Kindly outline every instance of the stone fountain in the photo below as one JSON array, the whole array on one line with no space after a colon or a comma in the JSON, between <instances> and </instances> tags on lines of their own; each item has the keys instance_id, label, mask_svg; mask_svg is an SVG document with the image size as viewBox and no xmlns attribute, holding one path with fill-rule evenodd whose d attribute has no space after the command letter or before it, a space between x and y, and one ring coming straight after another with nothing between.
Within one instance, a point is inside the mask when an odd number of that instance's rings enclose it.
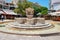
<instances>
[{"instance_id":1,"label":"stone fountain","mask_svg":"<svg viewBox=\"0 0 60 40\"><path fill-rule=\"evenodd\" d=\"M48 28L52 26L52 25L48 23L46 23L44 18L39 18L41 17L35 18L33 18L34 13L34 9L32 8L27 8L26 10L26 14L27 18L15 18L16 21L13 23L9 23L12 24L7 26L7 27L11 26L9 27L14 28L25 29L35 29Z\"/></svg>"}]
</instances>

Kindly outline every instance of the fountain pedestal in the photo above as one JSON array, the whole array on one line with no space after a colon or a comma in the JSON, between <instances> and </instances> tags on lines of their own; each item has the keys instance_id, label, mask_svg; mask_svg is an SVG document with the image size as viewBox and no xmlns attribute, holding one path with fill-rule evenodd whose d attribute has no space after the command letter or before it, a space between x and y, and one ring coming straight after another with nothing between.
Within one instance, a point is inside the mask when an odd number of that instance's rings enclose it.
<instances>
[{"instance_id":1,"label":"fountain pedestal","mask_svg":"<svg viewBox=\"0 0 60 40\"><path fill-rule=\"evenodd\" d=\"M27 20L25 24L28 25L34 25L34 19L30 19L28 18L25 20Z\"/></svg>"}]
</instances>

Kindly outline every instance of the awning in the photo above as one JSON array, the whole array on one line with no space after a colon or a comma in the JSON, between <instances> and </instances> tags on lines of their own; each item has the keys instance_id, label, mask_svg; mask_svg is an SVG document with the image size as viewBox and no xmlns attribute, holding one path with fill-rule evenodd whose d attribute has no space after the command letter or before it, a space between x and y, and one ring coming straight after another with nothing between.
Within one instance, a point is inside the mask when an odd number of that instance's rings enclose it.
<instances>
[{"instance_id":1,"label":"awning","mask_svg":"<svg viewBox=\"0 0 60 40\"><path fill-rule=\"evenodd\" d=\"M3 14L2 10L1 12L0 10L0 14Z\"/></svg>"},{"instance_id":2,"label":"awning","mask_svg":"<svg viewBox=\"0 0 60 40\"><path fill-rule=\"evenodd\" d=\"M7 14L13 15L17 15L17 13L16 13L11 10L5 9L2 10Z\"/></svg>"},{"instance_id":3,"label":"awning","mask_svg":"<svg viewBox=\"0 0 60 40\"><path fill-rule=\"evenodd\" d=\"M51 14L49 15L56 16L60 16L60 12L53 12L48 14Z\"/></svg>"}]
</instances>

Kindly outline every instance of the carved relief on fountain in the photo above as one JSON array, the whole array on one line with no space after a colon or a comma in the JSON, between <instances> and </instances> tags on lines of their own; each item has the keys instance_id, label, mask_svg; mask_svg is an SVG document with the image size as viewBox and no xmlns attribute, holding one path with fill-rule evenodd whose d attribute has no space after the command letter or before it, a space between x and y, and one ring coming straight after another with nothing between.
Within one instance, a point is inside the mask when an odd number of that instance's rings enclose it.
<instances>
[{"instance_id":1,"label":"carved relief on fountain","mask_svg":"<svg viewBox=\"0 0 60 40\"><path fill-rule=\"evenodd\" d=\"M45 18L37 18L37 23L35 24L44 24L45 22Z\"/></svg>"},{"instance_id":2,"label":"carved relief on fountain","mask_svg":"<svg viewBox=\"0 0 60 40\"><path fill-rule=\"evenodd\" d=\"M38 24L44 24L45 23L45 19L43 18L38 18L40 17L36 18L33 18L34 14L34 9L32 8L28 8L24 11L26 11L26 14L27 18L16 18L16 22L17 21L21 24L27 24L31 25Z\"/></svg>"},{"instance_id":3,"label":"carved relief on fountain","mask_svg":"<svg viewBox=\"0 0 60 40\"><path fill-rule=\"evenodd\" d=\"M15 19L18 23L23 24L26 22L26 18L17 18Z\"/></svg>"}]
</instances>

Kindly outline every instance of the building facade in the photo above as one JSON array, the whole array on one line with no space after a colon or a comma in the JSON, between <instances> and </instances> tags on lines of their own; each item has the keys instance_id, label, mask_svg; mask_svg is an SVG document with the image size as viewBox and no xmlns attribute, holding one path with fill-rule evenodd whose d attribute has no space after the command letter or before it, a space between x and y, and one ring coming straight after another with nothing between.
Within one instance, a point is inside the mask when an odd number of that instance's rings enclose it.
<instances>
[{"instance_id":1,"label":"building facade","mask_svg":"<svg viewBox=\"0 0 60 40\"><path fill-rule=\"evenodd\" d=\"M50 9L53 10L60 10L60 0L50 0Z\"/></svg>"},{"instance_id":2,"label":"building facade","mask_svg":"<svg viewBox=\"0 0 60 40\"><path fill-rule=\"evenodd\" d=\"M6 0L0 0L0 4L4 4Z\"/></svg>"},{"instance_id":3,"label":"building facade","mask_svg":"<svg viewBox=\"0 0 60 40\"><path fill-rule=\"evenodd\" d=\"M5 1L7 0L0 0L0 8L1 8L5 5Z\"/></svg>"},{"instance_id":4,"label":"building facade","mask_svg":"<svg viewBox=\"0 0 60 40\"><path fill-rule=\"evenodd\" d=\"M11 9L15 8L15 5L11 2L5 2L8 0L0 0L0 8L5 9Z\"/></svg>"}]
</instances>

